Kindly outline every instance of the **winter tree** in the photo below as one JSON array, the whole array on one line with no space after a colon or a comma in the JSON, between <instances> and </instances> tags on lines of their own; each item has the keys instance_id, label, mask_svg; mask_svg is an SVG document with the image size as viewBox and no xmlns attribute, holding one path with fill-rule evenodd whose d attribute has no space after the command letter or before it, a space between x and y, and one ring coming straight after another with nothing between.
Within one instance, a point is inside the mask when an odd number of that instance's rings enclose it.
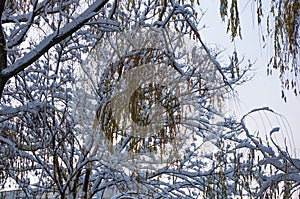
<instances>
[{"instance_id":1,"label":"winter tree","mask_svg":"<svg viewBox=\"0 0 300 199\"><path fill-rule=\"evenodd\" d=\"M288 198L299 193L300 171L300 160L291 154L290 149L278 145L273 135L283 130L275 126L265 132L268 138L264 140L248 128L247 118L260 111L278 115L269 108L255 109L240 119L224 115L222 107L223 100L234 93L235 86L247 80L249 66L234 62L227 68L218 62L219 51L206 46L197 27L203 13L199 9L199 2L152 1L48 0L15 1L5 0L0 2L1 23L0 40L0 149L0 182L2 187L13 186L27 197L82 198L186 198L278 197ZM280 51L279 45L286 45L283 39L275 48L275 63L283 55L277 52L296 52L285 64L291 63L295 70L298 49L297 42L298 29L295 21L300 15L287 13L289 1L280 1L272 6L275 17L284 6L284 16L288 18L282 26L275 25L275 30L288 35L289 48ZM227 22L233 38L238 35L239 26L237 2L233 0ZM221 18L226 19L228 1L221 1ZM262 17L260 0L258 2L258 20Z\"/></svg>"}]
</instances>

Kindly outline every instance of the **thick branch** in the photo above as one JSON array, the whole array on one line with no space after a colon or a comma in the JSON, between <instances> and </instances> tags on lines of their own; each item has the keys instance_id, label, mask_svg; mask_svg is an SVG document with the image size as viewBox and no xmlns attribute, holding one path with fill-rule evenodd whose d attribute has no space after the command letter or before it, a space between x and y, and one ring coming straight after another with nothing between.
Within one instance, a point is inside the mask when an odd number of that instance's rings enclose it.
<instances>
[{"instance_id":1,"label":"thick branch","mask_svg":"<svg viewBox=\"0 0 300 199\"><path fill-rule=\"evenodd\" d=\"M38 59L53 46L66 38L71 35L79 29L90 19L97 14L97 12L109 1L107 0L98 0L94 3L80 15L73 21L71 23L67 24L57 32L54 32L42 40L40 44L34 49L29 52L30 53L25 54L22 58L18 60L13 64L4 70L2 72L2 76L6 77L7 79L15 75L19 72L23 70L27 67L33 63Z\"/></svg>"},{"instance_id":2,"label":"thick branch","mask_svg":"<svg viewBox=\"0 0 300 199\"><path fill-rule=\"evenodd\" d=\"M0 19L0 72L5 68L7 67L7 56L6 47L6 43L3 31L2 23ZM1 1L0 2L0 16L2 19L2 14L4 10L5 2L5 0Z\"/></svg>"},{"instance_id":3,"label":"thick branch","mask_svg":"<svg viewBox=\"0 0 300 199\"><path fill-rule=\"evenodd\" d=\"M7 56L6 47L6 43L3 31L2 22L1 23L2 16L4 9L5 4L5 0L1 0L0 3L0 98L2 95L3 91L6 80L1 74L1 73L7 66Z\"/></svg>"}]
</instances>

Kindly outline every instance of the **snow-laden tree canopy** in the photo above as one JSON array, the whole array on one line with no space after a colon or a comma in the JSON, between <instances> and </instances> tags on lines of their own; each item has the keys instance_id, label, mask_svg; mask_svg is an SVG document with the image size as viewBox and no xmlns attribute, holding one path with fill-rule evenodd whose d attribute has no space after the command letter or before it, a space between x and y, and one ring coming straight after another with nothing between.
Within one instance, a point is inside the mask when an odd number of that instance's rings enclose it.
<instances>
[{"instance_id":1,"label":"snow-laden tree canopy","mask_svg":"<svg viewBox=\"0 0 300 199\"><path fill-rule=\"evenodd\" d=\"M280 122L283 117L268 108L258 108L239 118L225 114L223 106L225 99L235 94L234 87L247 80L247 72L250 66L233 59L228 67L217 61L220 51L205 45L197 25L203 13L198 9L199 3L192 1L167 1L45 0L15 1L7 0L0 2L1 23L0 42L0 183L1 187L18 189L27 198L46 196L56 198L187 198L279 197L288 198L299 194L300 172L300 160L292 153L289 143L282 147L275 138L277 134L285 135L284 121L256 132L249 129L248 119L260 113L275 116ZM227 15L221 9L222 17Z\"/></svg>"}]
</instances>

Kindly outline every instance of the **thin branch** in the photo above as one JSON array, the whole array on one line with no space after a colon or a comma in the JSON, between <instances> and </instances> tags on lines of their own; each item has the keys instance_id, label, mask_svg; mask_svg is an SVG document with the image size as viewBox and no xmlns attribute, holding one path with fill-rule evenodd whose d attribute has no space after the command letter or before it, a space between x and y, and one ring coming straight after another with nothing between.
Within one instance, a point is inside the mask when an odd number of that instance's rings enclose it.
<instances>
[{"instance_id":1,"label":"thin branch","mask_svg":"<svg viewBox=\"0 0 300 199\"><path fill-rule=\"evenodd\" d=\"M4 70L2 72L2 76L9 78L15 75L19 72L23 70L34 62L38 59L46 52L52 47L56 44L65 39L72 34L78 30L89 20L98 13L99 10L104 7L104 5L109 1L107 0L98 0L94 3L73 21L67 24L57 32L55 32L43 39L37 47L26 54L20 59L18 60L13 64Z\"/></svg>"}]
</instances>

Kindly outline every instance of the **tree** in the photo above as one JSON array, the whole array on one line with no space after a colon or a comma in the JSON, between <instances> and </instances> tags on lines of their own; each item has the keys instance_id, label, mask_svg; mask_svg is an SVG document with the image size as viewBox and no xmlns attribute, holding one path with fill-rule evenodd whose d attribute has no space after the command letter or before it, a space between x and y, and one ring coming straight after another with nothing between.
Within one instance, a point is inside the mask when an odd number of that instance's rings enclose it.
<instances>
[{"instance_id":1,"label":"tree","mask_svg":"<svg viewBox=\"0 0 300 199\"><path fill-rule=\"evenodd\" d=\"M287 1L289 0L279 1L274 1L264 2L260 0L250 1L256 9L257 25L262 27L263 32L261 33L262 41L266 44L266 37L270 37L273 44L273 54L270 59L267 69L267 74L272 74L272 69L278 69L280 72L280 78L283 88L282 93L282 97L286 102L286 97L284 91L285 89L293 91L295 95L299 95L299 33L299 22L300 16L299 12L300 2L297 0ZM240 24L240 19L238 1L236 0L229 1L225 0L220 0L220 12L222 20L227 22L227 32L230 32L233 41L237 37L242 37L241 32L241 27L246 24Z\"/></svg>"},{"instance_id":2,"label":"tree","mask_svg":"<svg viewBox=\"0 0 300 199\"><path fill-rule=\"evenodd\" d=\"M1 7L0 12L2 17L1 24L1 34L0 36L1 48L0 52L1 56L1 72L0 92L1 94L6 81L31 64L39 58L49 49L56 44L73 34L84 25L89 24L93 26L102 26L106 31L117 25L111 21L101 21L87 22L102 8L103 8L108 1L97 1L88 9L81 13L75 10L82 1L71 1L63 0L60 5L58 1L44 1L40 3L33 1L24 2L7 0L1 2ZM283 86L288 89L292 88L297 95L298 76L299 44L299 14L298 10L300 1L295 0L291 1L273 1L264 8L270 6L269 13L266 18L267 20L267 35L274 39L274 54L270 60L268 71L271 74L272 68L280 69L280 76ZM12 58L14 60L23 58L15 63L7 63L7 50L23 43L27 43L23 39L28 38L28 34L34 27L48 29L39 41L43 41L38 48L27 55L27 59L21 56ZM228 26L227 31L230 31L232 39L236 38L237 36L241 37L238 5L236 0L230 1L220 0L220 14L223 21L227 21ZM156 2L155 8L155 12L162 11L156 20L159 21L154 25L164 25L168 20L168 16L165 16L168 2L166 1ZM264 6L263 2L259 0L256 4L257 21L258 25L262 24L264 16L263 10ZM110 19L123 14L115 13L117 7L113 7L107 17L103 12L101 17ZM15 25L15 32L9 33L6 29L7 24ZM52 20L47 17L56 15L60 15L60 17ZM44 24L38 23L41 17L45 20ZM194 10L196 15L194 17L199 18L200 13ZM127 3L129 6L137 4L134 1L132 4ZM68 22L73 20L73 22L64 27ZM62 30L59 34L54 30ZM197 3L191 1L192 6ZM77 16L76 20L73 19L74 15ZM272 19L274 19L274 25L272 25ZM262 35L264 41L266 36ZM174 1L172 6L176 6ZM124 21L120 23L124 26ZM8 67L7 64L13 65Z\"/></svg>"},{"instance_id":3,"label":"tree","mask_svg":"<svg viewBox=\"0 0 300 199\"><path fill-rule=\"evenodd\" d=\"M250 113L239 121L225 117L220 108L223 98L232 91L235 85L244 81L247 66L243 68L239 62L225 68L217 61L218 53L207 47L201 39L197 24L201 14L194 9L196 2L178 3L171 1L89 1L73 0L13 1L7 0L0 3L1 18L0 47L0 99L1 185L6 184L9 179L30 198L47 194L62 198L74 198L111 197L120 198L124 197L147 198L203 197L262 196L273 196L280 194L287 198L299 189L299 161L277 145L271 137L278 129L271 129L270 138L273 144L264 143L257 137L253 136L246 126L246 118ZM128 118L110 110L120 98L114 92L127 93L122 90L122 78L142 65L148 67L150 63L158 66L165 65L172 73L164 70L174 82L149 82L136 87L129 97L129 112L133 121L141 126L146 126L151 122L152 112L147 111L155 104L159 104L165 111L154 121L162 121L163 126L158 132L134 135L123 130L120 124ZM150 154L157 153L160 160L166 152L165 147L178 142L178 154L165 161L161 161L153 168L145 169L146 163L137 164L139 160ZM208 154L203 152L201 142L212 141L215 150ZM182 82L187 85L179 95L171 85ZM84 68L85 58L96 55L95 64ZM177 128L186 128L188 133L185 139L177 142L176 138L184 132ZM121 166L113 161L121 156L128 159ZM143 47L136 43L136 38L143 38ZM189 42L196 43L194 47L188 48ZM272 170L264 169L263 165L269 165ZM279 193L283 181L284 193ZM189 113L183 114L183 110L193 110ZM100 149L105 149L110 153L102 153ZM139 76L149 78L151 74ZM139 155L140 159L135 159L134 155ZM260 110L271 112L268 108ZM242 152L248 156L241 157ZM244 153L243 148L250 152Z\"/></svg>"}]
</instances>

